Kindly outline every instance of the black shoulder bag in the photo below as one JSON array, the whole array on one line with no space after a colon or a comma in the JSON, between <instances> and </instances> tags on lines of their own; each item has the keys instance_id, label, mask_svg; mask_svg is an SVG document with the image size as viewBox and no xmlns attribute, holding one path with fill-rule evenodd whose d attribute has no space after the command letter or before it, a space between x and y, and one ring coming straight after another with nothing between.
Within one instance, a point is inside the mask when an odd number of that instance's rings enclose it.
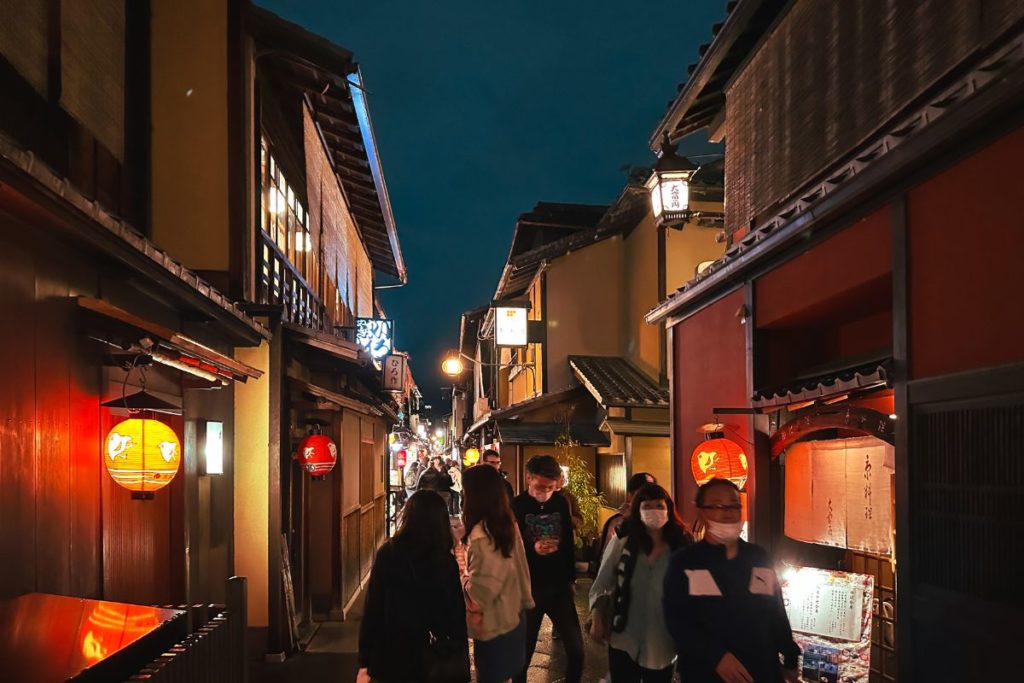
<instances>
[{"instance_id":1,"label":"black shoulder bag","mask_svg":"<svg viewBox=\"0 0 1024 683\"><path fill-rule=\"evenodd\" d=\"M430 625L430 621L421 614L422 622L427 625L427 641L423 648L422 663L423 669L421 681L425 683L467 683L470 679L470 665L468 643L466 639L455 638ZM415 587L419 583L414 566L410 563L410 569Z\"/></svg>"}]
</instances>

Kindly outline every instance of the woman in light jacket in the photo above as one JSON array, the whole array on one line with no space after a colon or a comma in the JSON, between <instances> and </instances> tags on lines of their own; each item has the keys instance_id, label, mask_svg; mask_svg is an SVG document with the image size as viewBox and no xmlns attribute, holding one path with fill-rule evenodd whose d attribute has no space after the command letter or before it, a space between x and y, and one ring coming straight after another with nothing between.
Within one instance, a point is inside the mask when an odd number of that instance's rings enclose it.
<instances>
[{"instance_id":1,"label":"woman in light jacket","mask_svg":"<svg viewBox=\"0 0 1024 683\"><path fill-rule=\"evenodd\" d=\"M466 567L463 583L467 606L467 621L469 633L474 639L474 654L478 683L497 683L509 680L525 668L526 630L524 611L533 607L529 570L521 537L499 471L487 466L474 466L463 472Z\"/></svg>"},{"instance_id":2,"label":"woman in light jacket","mask_svg":"<svg viewBox=\"0 0 1024 683\"><path fill-rule=\"evenodd\" d=\"M637 491L632 500L630 514L617 529L607 547L590 594L590 603L593 610L591 633L595 640L609 646L609 669L613 683L670 683L673 677L676 649L662 612L662 586L672 552L692 543L691 538L676 510L669 494L661 486L649 484Z\"/></svg>"}]
</instances>

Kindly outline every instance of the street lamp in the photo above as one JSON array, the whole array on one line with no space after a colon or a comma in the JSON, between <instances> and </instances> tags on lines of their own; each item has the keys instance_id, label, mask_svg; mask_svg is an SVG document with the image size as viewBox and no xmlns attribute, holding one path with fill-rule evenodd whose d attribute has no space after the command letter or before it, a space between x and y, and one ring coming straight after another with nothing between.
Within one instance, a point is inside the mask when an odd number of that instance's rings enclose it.
<instances>
[{"instance_id":1,"label":"street lamp","mask_svg":"<svg viewBox=\"0 0 1024 683\"><path fill-rule=\"evenodd\" d=\"M453 377L461 375L464 370L464 364L458 353L453 351L448 353L448 354L442 363L442 371L447 375Z\"/></svg>"},{"instance_id":2,"label":"street lamp","mask_svg":"<svg viewBox=\"0 0 1024 683\"><path fill-rule=\"evenodd\" d=\"M676 154L676 145L671 143L667 133L664 133L661 148L661 154L646 185L651 194L651 205L654 218L659 225L677 225L688 220L691 214L689 207L689 180L698 166L685 157Z\"/></svg>"}]
</instances>

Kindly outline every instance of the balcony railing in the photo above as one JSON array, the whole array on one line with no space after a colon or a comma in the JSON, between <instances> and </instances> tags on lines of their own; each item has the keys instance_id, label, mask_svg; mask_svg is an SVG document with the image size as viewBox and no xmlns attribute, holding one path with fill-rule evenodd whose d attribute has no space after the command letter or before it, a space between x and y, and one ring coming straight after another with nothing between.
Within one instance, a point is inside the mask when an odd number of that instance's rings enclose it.
<instances>
[{"instance_id":1,"label":"balcony railing","mask_svg":"<svg viewBox=\"0 0 1024 683\"><path fill-rule=\"evenodd\" d=\"M257 251L258 261L258 299L261 304L283 305L287 321L321 331L333 332L333 322L329 320L324 305L306 280L302 277L268 234L261 231L261 245Z\"/></svg>"}]
</instances>

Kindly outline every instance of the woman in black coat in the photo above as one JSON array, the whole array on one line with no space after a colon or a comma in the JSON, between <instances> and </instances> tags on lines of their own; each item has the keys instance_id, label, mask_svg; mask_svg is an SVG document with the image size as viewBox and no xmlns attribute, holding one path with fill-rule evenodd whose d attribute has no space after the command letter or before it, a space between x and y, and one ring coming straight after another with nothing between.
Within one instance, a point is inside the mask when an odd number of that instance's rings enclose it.
<instances>
[{"instance_id":1,"label":"woman in black coat","mask_svg":"<svg viewBox=\"0 0 1024 683\"><path fill-rule=\"evenodd\" d=\"M469 681L468 639L464 600L458 565L453 553L453 539L447 505L440 495L432 491L418 491L408 499L403 510L402 523L395 536L384 544L377 553L368 586L359 640L359 663L374 681L385 683L407 683L426 680L426 660L431 636L446 643L447 647L466 653L464 678L461 674L447 680Z\"/></svg>"}]
</instances>

